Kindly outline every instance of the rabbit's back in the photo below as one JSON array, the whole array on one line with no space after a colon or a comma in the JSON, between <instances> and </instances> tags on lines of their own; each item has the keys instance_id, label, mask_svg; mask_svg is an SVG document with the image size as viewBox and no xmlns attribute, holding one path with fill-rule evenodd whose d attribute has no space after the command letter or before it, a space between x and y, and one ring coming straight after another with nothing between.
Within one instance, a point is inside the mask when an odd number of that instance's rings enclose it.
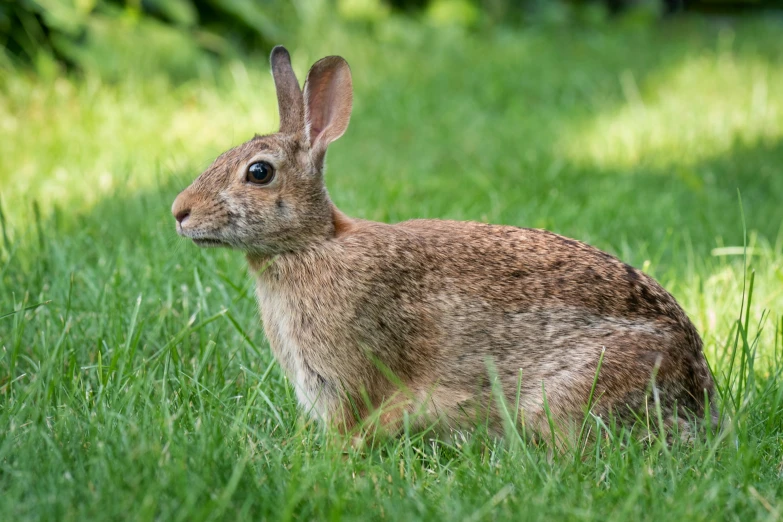
<instances>
[{"instance_id":1,"label":"rabbit's back","mask_svg":"<svg viewBox=\"0 0 783 522\"><path fill-rule=\"evenodd\" d=\"M449 374L461 379L465 365L479 371L491 359L506 389L514 389L521 370L522 404L529 397L528 411L541 410L542 383L554 411L584 405L592 387L601 352L605 350L595 394L602 397L596 411L611 409L620 416L631 417L641 409L654 375L662 394L664 414L675 415L674 405L701 417L704 413L705 390L712 398L713 384L697 331L675 299L652 278L608 254L583 243L543 230L460 222L416 220L398 225L420 237L436 274L431 292L436 296L438 281L453 281L451 288L441 292L441 301L453 299L443 317L444 346L461 346L460 357L447 357L443 365L451 364Z\"/></svg>"}]
</instances>

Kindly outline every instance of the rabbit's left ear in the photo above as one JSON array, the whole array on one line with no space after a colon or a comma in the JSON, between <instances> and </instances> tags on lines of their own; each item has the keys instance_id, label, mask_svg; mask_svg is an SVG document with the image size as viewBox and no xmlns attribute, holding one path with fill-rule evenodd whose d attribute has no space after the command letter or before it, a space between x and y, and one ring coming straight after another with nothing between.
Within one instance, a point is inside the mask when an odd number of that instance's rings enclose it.
<instances>
[{"instance_id":1,"label":"rabbit's left ear","mask_svg":"<svg viewBox=\"0 0 783 522\"><path fill-rule=\"evenodd\" d=\"M313 65L309 72L305 83L304 92L305 117L309 138L311 153L315 163L320 169L328 144L343 135L349 123L352 107L352 82L350 69L346 61L338 56L330 56L320 60Z\"/></svg>"},{"instance_id":2,"label":"rabbit's left ear","mask_svg":"<svg viewBox=\"0 0 783 522\"><path fill-rule=\"evenodd\" d=\"M302 131L304 126L304 112L302 92L292 67L288 51L282 46L276 46L272 51L270 58L271 66L277 94L280 120L280 132L287 134L296 134Z\"/></svg>"}]
</instances>

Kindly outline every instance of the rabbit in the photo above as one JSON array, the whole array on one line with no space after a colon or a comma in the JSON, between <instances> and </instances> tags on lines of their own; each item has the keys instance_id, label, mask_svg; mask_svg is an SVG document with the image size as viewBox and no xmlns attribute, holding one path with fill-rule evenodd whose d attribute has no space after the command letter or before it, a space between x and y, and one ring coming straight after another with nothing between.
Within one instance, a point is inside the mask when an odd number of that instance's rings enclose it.
<instances>
[{"instance_id":1,"label":"rabbit","mask_svg":"<svg viewBox=\"0 0 783 522\"><path fill-rule=\"evenodd\" d=\"M435 426L446 433L484 426L501 437L511 418L533 439L563 441L587 413L630 426L641 419L648 426L663 418L665 429L717 423L715 388L697 330L673 297L648 275L587 244L543 230L470 222L416 219L392 225L347 217L332 203L323 180L327 146L346 132L352 109L352 77L347 61L335 55L314 63L301 90L285 48L277 46L270 57L280 116L280 132L256 137L220 155L172 204L177 233L202 247L226 247L244 252L256 284L257 299L267 339L307 416L342 433L362 433L369 424L386 433L399 433L403 424L420 428Z\"/></svg>"}]
</instances>

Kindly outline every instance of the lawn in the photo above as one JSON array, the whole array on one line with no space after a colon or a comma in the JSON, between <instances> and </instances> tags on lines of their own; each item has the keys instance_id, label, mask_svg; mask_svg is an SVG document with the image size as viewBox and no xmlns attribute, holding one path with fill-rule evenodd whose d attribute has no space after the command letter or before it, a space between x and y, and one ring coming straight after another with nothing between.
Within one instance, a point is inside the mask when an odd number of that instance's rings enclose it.
<instances>
[{"instance_id":1,"label":"lawn","mask_svg":"<svg viewBox=\"0 0 783 522\"><path fill-rule=\"evenodd\" d=\"M681 19L648 25L619 24L577 29L559 26L470 32L432 28L400 18L378 27L329 28L288 43L300 80L313 60L338 53L352 64L356 103L349 131L329 149L327 183L335 203L350 216L394 222L416 217L463 219L544 228L591 243L654 275L681 303L699 329L731 419L726 433L688 445L642 444L607 431L599 442L553 455L510 434L501 441L480 435L447 442L412 432L358 453L305 419L264 337L243 255L235 252L198 249L177 237L169 209L174 197L221 152L253 135L277 130L276 102L265 54L228 61L183 81L132 72L112 82L91 73L31 72L5 65L0 76L0 191L2 234L0 250L0 512L5 520L257 520L262 519L509 520L778 520L783 505L783 291L783 22L758 18L735 22Z\"/></svg>"}]
</instances>

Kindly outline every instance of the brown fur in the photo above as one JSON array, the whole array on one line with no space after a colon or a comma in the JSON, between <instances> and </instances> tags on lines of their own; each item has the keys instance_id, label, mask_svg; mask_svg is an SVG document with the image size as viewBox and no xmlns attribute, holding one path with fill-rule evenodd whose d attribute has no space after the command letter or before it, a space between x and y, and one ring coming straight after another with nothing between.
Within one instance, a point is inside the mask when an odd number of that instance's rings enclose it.
<instances>
[{"instance_id":1,"label":"brown fur","mask_svg":"<svg viewBox=\"0 0 783 522\"><path fill-rule=\"evenodd\" d=\"M551 436L544 399L556 424L571 425L584 416L600 357L604 353L591 411L600 416L612 415L629 424L655 408L651 392L653 380L666 425L680 425L691 417L705 417L705 394L714 399L714 387L696 330L674 298L647 275L586 244L541 230L455 221L417 220L391 225L348 218L332 205L323 182L323 160L327 144L344 133L352 110L349 66L340 57L328 57L313 65L302 97L286 51L275 50L271 56L281 109L281 133L255 138L224 154L173 202L179 233L206 246L228 246L244 250L257 281L257 294L265 329L274 354L293 383L300 401L309 414L347 431L381 407L380 426L389 431L399 428L404 411L421 427L437 421L444 428L464 429L485 421L493 431L501 431L504 419L493 395L493 377L511 409L515 406L519 390L519 417L533 436ZM267 186L257 186L244 180L248 165L261 159L274 165L277 177ZM714 406L707 416L716 422Z\"/></svg>"}]
</instances>

